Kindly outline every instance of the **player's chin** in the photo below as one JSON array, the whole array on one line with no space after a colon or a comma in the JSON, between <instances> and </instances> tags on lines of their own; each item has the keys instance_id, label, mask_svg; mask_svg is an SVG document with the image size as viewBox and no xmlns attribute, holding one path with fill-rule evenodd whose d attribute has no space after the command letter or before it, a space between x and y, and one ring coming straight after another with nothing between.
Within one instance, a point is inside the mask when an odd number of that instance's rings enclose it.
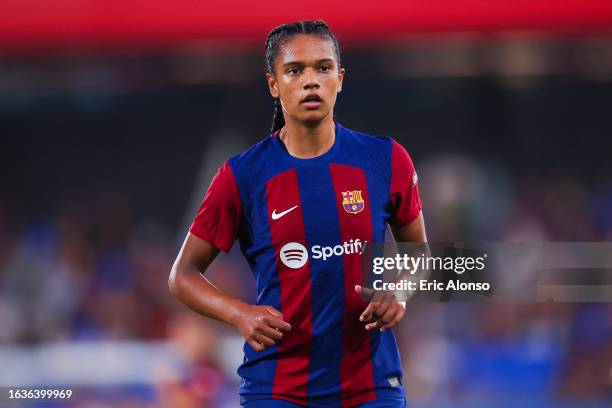
<instances>
[{"instance_id":1,"label":"player's chin","mask_svg":"<svg viewBox=\"0 0 612 408\"><path fill-rule=\"evenodd\" d=\"M329 110L318 109L314 110L315 109L301 112L301 118L304 123L309 124L318 124L329 115Z\"/></svg>"}]
</instances>

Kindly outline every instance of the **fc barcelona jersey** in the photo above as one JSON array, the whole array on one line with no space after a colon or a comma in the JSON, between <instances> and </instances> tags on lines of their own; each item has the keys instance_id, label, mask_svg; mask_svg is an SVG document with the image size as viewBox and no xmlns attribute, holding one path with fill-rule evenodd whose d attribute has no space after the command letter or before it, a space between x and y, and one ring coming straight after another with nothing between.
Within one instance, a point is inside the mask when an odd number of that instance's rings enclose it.
<instances>
[{"instance_id":1,"label":"fc barcelona jersey","mask_svg":"<svg viewBox=\"0 0 612 408\"><path fill-rule=\"evenodd\" d=\"M251 400L276 398L315 407L351 407L374 399L403 397L401 361L393 331L366 330L358 318L367 305L354 290L354 286L361 283L360 249L363 242L384 241L386 223L400 225L411 223L421 210L416 173L408 151L391 137L371 136L344 127L336 122L334 146L316 158L302 159L289 155L277 131L242 153L229 159L220 167L207 192L190 229L191 233L228 253L236 238L256 280L258 305L269 305L279 310L293 329L272 347L258 353L246 342L244 346L244 360L238 370L242 380L239 392L243 403Z\"/></svg>"}]
</instances>

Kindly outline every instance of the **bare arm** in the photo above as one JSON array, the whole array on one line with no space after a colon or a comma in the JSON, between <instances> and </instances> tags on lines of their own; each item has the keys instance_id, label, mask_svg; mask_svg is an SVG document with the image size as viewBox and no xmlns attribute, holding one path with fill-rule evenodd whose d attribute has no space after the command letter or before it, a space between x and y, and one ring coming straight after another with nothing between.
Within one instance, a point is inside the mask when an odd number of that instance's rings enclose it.
<instances>
[{"instance_id":1,"label":"bare arm","mask_svg":"<svg viewBox=\"0 0 612 408\"><path fill-rule=\"evenodd\" d=\"M367 322L364 329L369 330L378 328L381 332L392 328L402 319L405 313L406 302L383 300L371 300L367 307L361 315L360 320ZM398 226L390 226L396 242L417 242L415 243L427 242L423 215L421 211L416 219L409 224ZM358 284L355 288L356 292L361 295L370 292Z\"/></svg>"},{"instance_id":2,"label":"bare arm","mask_svg":"<svg viewBox=\"0 0 612 408\"><path fill-rule=\"evenodd\" d=\"M427 242L423 213L421 211L416 219L412 223L399 226L391 226L391 229L394 236L396 242Z\"/></svg>"},{"instance_id":3,"label":"bare arm","mask_svg":"<svg viewBox=\"0 0 612 408\"><path fill-rule=\"evenodd\" d=\"M170 291L177 299L199 314L235 326L255 350L260 351L267 347L274 345L276 341L282 339L283 335L282 331L289 331L292 327L282 319L282 314L271 306L254 306L225 294L218 289L203 276L206 270L219 253L219 249L189 232L172 268L168 282Z\"/></svg>"},{"instance_id":4,"label":"bare arm","mask_svg":"<svg viewBox=\"0 0 612 408\"><path fill-rule=\"evenodd\" d=\"M216 247L189 232L172 268L169 279L169 289L176 298L196 312L203 315L227 323L231 325L237 314L242 302L226 295L220 291L202 275L220 252Z\"/></svg>"}]
</instances>

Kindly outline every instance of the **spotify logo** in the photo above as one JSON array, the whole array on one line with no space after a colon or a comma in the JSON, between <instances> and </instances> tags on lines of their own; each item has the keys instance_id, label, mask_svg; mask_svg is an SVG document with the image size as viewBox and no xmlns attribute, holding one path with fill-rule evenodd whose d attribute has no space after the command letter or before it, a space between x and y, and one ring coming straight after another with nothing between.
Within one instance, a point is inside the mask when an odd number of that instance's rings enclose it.
<instances>
[{"instance_id":1,"label":"spotify logo","mask_svg":"<svg viewBox=\"0 0 612 408\"><path fill-rule=\"evenodd\" d=\"M288 267L293 269L297 269L305 265L308 259L308 253L306 248L302 244L294 242L291 242L286 244L281 248L280 253L280 258L284 265Z\"/></svg>"}]
</instances>

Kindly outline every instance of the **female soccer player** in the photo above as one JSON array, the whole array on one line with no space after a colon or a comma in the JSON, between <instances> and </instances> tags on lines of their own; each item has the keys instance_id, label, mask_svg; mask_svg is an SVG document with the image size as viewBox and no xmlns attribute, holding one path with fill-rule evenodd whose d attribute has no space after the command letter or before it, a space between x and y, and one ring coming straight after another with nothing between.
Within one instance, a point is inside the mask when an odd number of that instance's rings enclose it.
<instances>
[{"instance_id":1,"label":"female soccer player","mask_svg":"<svg viewBox=\"0 0 612 408\"><path fill-rule=\"evenodd\" d=\"M334 121L333 109L346 72L341 66L337 39L323 21L302 21L277 27L269 33L266 45L267 83L275 104L272 133L256 145L225 162L214 177L172 269L168 285L174 296L198 313L234 325L245 339L244 361L237 371L243 379L239 391L243 407L405 407L406 403L402 382L401 361L392 329L404 315L405 305L397 301L363 301L361 297L359 252L364 242L384 241L386 223L390 224L396 241L426 242L426 238L415 170L407 151L392 138L371 136L351 130ZM221 249L228 253L235 239L239 240L242 253L249 263L257 285L257 305L246 304L219 291L202 275Z\"/></svg>"}]
</instances>

